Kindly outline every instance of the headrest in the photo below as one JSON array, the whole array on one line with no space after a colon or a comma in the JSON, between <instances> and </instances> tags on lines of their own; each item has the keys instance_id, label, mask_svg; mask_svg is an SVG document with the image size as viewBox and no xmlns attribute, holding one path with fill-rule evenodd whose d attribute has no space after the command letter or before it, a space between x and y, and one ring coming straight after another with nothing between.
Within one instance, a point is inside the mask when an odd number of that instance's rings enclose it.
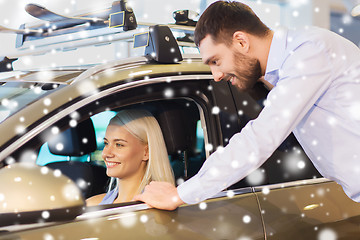
<instances>
[{"instance_id":1,"label":"headrest","mask_svg":"<svg viewBox=\"0 0 360 240\"><path fill-rule=\"evenodd\" d=\"M180 151L188 150L194 148L196 141L196 123L197 119L196 116L183 107L177 106L173 104L168 106L166 104L162 104L157 107L157 112L155 115L158 121L162 131L167 148L168 154L170 155L178 153Z\"/></svg>"},{"instance_id":2,"label":"headrest","mask_svg":"<svg viewBox=\"0 0 360 240\"><path fill-rule=\"evenodd\" d=\"M94 127L91 119L90 118L86 120L79 123L76 127L72 127L60 133L52 138L48 143L49 149L52 154L67 156L80 156L91 153L91 152L95 151L97 147Z\"/></svg>"},{"instance_id":3,"label":"headrest","mask_svg":"<svg viewBox=\"0 0 360 240\"><path fill-rule=\"evenodd\" d=\"M104 167L92 164L89 162L67 161L63 161L59 162L52 162L45 165L53 170L57 169L61 171L65 175L74 181L78 185L81 190L84 197L85 198L98 194L102 193L106 190L104 188L107 184L109 178L106 174L106 170Z\"/></svg>"},{"instance_id":4,"label":"headrest","mask_svg":"<svg viewBox=\"0 0 360 240\"><path fill-rule=\"evenodd\" d=\"M199 118L199 113L195 104L186 105L190 102L186 101L181 101L177 102L173 101L169 102L165 101L155 101L153 102L141 103L137 105L133 105L128 108L132 109L145 109L153 114L153 115L157 120L159 124L163 134L167 149L169 155L173 155L186 150L195 151L196 145L196 133L197 121ZM117 110L128 109L126 107Z\"/></svg>"}]
</instances>

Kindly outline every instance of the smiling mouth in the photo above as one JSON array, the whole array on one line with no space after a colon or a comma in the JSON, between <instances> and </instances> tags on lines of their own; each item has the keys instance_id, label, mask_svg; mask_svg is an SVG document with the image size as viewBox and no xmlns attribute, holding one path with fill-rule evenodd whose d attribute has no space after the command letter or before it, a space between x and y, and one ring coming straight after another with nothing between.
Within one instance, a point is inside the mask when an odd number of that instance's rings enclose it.
<instances>
[{"instance_id":1,"label":"smiling mouth","mask_svg":"<svg viewBox=\"0 0 360 240\"><path fill-rule=\"evenodd\" d=\"M235 81L234 77L232 76L229 81L234 85Z\"/></svg>"},{"instance_id":2,"label":"smiling mouth","mask_svg":"<svg viewBox=\"0 0 360 240\"><path fill-rule=\"evenodd\" d=\"M232 74L228 74L225 78L226 81L228 81L233 85L235 85L236 81L235 80L236 76Z\"/></svg>"},{"instance_id":3,"label":"smiling mouth","mask_svg":"<svg viewBox=\"0 0 360 240\"><path fill-rule=\"evenodd\" d=\"M232 85L235 85L235 76L229 76L229 80Z\"/></svg>"},{"instance_id":4,"label":"smiling mouth","mask_svg":"<svg viewBox=\"0 0 360 240\"><path fill-rule=\"evenodd\" d=\"M117 162L113 162L105 161L107 168L111 168L119 165L122 163Z\"/></svg>"}]
</instances>

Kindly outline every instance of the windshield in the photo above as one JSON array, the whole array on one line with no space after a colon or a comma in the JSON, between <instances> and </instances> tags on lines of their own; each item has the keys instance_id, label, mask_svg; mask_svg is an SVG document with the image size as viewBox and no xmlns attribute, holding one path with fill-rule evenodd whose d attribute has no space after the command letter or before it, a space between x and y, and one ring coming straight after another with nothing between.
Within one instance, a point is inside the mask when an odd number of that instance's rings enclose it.
<instances>
[{"instance_id":1,"label":"windshield","mask_svg":"<svg viewBox=\"0 0 360 240\"><path fill-rule=\"evenodd\" d=\"M21 109L27 106L41 98L65 86L71 82L71 80L78 76L83 71L75 70L41 70L37 71L27 71L25 72L15 71L0 73L0 123Z\"/></svg>"}]
</instances>

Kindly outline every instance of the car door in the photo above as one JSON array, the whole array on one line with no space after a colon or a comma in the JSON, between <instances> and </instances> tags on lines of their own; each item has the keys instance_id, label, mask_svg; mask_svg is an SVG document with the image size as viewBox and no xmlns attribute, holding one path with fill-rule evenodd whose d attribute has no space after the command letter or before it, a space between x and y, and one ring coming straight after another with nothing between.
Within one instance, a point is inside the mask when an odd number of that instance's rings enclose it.
<instances>
[{"instance_id":1,"label":"car door","mask_svg":"<svg viewBox=\"0 0 360 240\"><path fill-rule=\"evenodd\" d=\"M54 127L62 131L70 127L72 120L76 119L78 124L98 113L132 107L146 107L157 112L159 107L169 106L169 109L178 109L183 116L184 122L197 123L195 128L189 128L197 131L183 136L187 140L184 146L176 146L181 150L180 161L184 165L184 170L179 178L179 183L195 174L208 155L220 145L224 145L230 135L226 131L229 121L238 121L234 118L235 108L227 85L223 90L220 86L214 92L212 76L208 74L197 74L193 74L177 76L168 81L169 76L157 76L149 78L137 85L122 87L118 85L110 85L100 90L99 97L90 97L88 101L80 98L81 102L69 103L61 112L61 118L45 127L43 132L38 134L11 155L14 160L30 149L36 153ZM125 239L220 239L264 239L264 234L261 216L256 195L248 188L223 194L199 204L189 206L185 205L174 211L169 212L147 208L144 204L136 205L131 204L112 205L99 208L89 208L87 213L68 223L61 222L35 229L31 229L18 232L14 235L6 235L12 237L17 236L28 239L37 239L45 234L54 238L71 239L84 239L88 238L113 239L113 235L126 236ZM174 136L175 132L170 128L162 134L172 136L176 139L182 136ZM193 148L194 143L200 139L203 143L200 148ZM203 138L196 135L199 125L203 132ZM189 125L185 124L180 133L185 131ZM237 128L237 124L233 123L232 127ZM101 81L95 77L93 81ZM193 144L188 144L189 140Z\"/></svg>"},{"instance_id":2,"label":"car door","mask_svg":"<svg viewBox=\"0 0 360 240\"><path fill-rule=\"evenodd\" d=\"M267 239L317 239L321 240L330 239L358 239L358 227L360 223L360 209L359 204L353 201L343 192L342 187L334 182L323 179L316 179L282 184L272 185L265 187L259 187L256 189L263 218Z\"/></svg>"}]
</instances>

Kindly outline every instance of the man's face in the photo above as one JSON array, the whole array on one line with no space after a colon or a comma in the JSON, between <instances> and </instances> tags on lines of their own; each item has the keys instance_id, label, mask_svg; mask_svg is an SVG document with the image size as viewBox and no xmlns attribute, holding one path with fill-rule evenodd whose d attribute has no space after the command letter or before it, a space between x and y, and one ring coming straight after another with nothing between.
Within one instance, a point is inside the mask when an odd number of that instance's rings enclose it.
<instances>
[{"instance_id":1,"label":"man's face","mask_svg":"<svg viewBox=\"0 0 360 240\"><path fill-rule=\"evenodd\" d=\"M261 68L258 59L252 58L240 53L237 49L232 46L228 46L223 43L215 43L209 34L200 42L199 48L204 63L210 66L211 71L215 81L220 81L222 80L229 81L239 89L239 90L244 91L251 89L259 79L261 76Z\"/></svg>"}]
</instances>

